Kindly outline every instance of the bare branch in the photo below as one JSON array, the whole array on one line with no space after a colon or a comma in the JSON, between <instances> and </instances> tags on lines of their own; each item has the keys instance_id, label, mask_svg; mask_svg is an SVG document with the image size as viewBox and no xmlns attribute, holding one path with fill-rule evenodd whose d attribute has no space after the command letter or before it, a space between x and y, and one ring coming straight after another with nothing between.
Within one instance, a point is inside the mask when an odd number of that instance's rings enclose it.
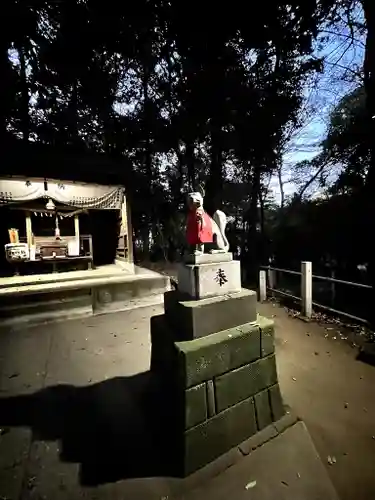
<instances>
[{"instance_id":1,"label":"bare branch","mask_svg":"<svg viewBox=\"0 0 375 500\"><path fill-rule=\"evenodd\" d=\"M350 39L353 42L365 48L365 43L361 40L355 37L354 34L350 35L348 35L344 33L337 32L330 30L325 29L320 31L323 34L334 35L334 36L346 39Z\"/></svg>"}]
</instances>

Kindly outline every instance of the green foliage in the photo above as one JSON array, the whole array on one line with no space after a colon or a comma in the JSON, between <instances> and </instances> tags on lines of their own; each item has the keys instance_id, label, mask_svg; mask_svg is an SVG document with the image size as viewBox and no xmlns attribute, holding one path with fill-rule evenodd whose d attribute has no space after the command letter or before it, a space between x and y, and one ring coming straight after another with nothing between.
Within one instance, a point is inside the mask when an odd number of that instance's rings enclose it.
<instances>
[{"instance_id":1,"label":"green foliage","mask_svg":"<svg viewBox=\"0 0 375 500\"><path fill-rule=\"evenodd\" d=\"M132 199L136 235L161 232L176 241L175 227L179 222L177 214L183 206L185 191L201 181L207 181L207 209L212 210L223 204L225 181L235 179L249 186L245 222L249 248L259 219L258 202L262 195L262 179L280 163L280 145L285 127L296 121L302 100L303 83L310 73L320 69L320 62L312 58L312 44L320 24L331 7L330 2L293 0L287 4L280 1L257 4L256 15L249 18L247 5L237 1L228 9L216 10L214 22L209 5L205 11L200 3L193 1L185 11L178 1L144 0L125 4L110 0L102 4L92 0L51 2L31 0L26 3L9 1L11 30L3 30L0 46L0 71L6 76L3 81L8 97L0 119L1 133L9 132L18 137L54 147L72 148L77 151L94 151L125 160L127 187ZM18 59L13 66L9 64L8 50L13 50Z\"/></svg>"},{"instance_id":2,"label":"green foliage","mask_svg":"<svg viewBox=\"0 0 375 500\"><path fill-rule=\"evenodd\" d=\"M323 144L323 148L325 155L329 158L331 163L334 163L342 168L337 180L332 189L333 192L340 192L357 191L363 188L366 175L370 162L370 152L365 140L367 123L366 116L366 96L364 88L361 87L344 97L337 107L333 111L330 118L330 124L327 136Z\"/></svg>"}]
</instances>

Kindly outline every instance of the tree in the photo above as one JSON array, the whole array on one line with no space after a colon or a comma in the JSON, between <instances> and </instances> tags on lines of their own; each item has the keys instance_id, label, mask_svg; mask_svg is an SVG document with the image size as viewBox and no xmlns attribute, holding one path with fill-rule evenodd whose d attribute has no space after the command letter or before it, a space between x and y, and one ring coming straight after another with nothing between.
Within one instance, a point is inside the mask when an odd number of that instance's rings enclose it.
<instances>
[{"instance_id":1,"label":"tree","mask_svg":"<svg viewBox=\"0 0 375 500\"><path fill-rule=\"evenodd\" d=\"M225 181L235 178L249 186L248 203L245 215L247 258L245 264L254 271L258 258L255 246L257 226L260 219L259 202L264 205L264 179L278 169L286 129L295 123L302 102L303 81L321 66L313 55L313 43L319 26L330 8L329 2L293 0L287 7L283 2L258 5L256 18L249 21L245 5L237 1L229 11L218 12L213 24L211 11L203 12L197 2L190 3L188 12L182 11L180 3L160 0L134 2L126 6L112 1L100 5L92 0L50 3L32 1L27 4L20 2L13 3L12 30L2 33L1 45L5 87L9 98L1 116L4 130L40 144L73 149L77 151L97 151L124 160L124 172L133 206L135 230L147 251L150 233L154 235L176 226L187 186L191 188L200 180L207 181L207 209L211 212L223 204ZM21 32L15 22L15 18L28 20ZM9 64L8 52L12 48L15 53L15 65ZM165 200L172 204L172 210L165 210ZM174 217L176 224L170 224L169 217ZM19 82L12 88L12 78Z\"/></svg>"}]
</instances>

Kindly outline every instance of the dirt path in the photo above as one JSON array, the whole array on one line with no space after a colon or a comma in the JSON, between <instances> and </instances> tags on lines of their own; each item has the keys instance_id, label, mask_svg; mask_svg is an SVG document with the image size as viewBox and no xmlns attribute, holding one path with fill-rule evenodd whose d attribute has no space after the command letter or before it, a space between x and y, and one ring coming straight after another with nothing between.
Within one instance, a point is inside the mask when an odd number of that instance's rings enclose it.
<instances>
[{"instance_id":1,"label":"dirt path","mask_svg":"<svg viewBox=\"0 0 375 500\"><path fill-rule=\"evenodd\" d=\"M284 309L271 303L259 305L259 314L274 318L276 326L276 344L279 379L285 402L304 420L335 487L342 500L363 499L369 500L375 498L375 368L356 360L357 350L350 347L330 325L325 328L314 323L305 323L298 319L290 317ZM329 456L337 461L329 466Z\"/></svg>"}]
</instances>

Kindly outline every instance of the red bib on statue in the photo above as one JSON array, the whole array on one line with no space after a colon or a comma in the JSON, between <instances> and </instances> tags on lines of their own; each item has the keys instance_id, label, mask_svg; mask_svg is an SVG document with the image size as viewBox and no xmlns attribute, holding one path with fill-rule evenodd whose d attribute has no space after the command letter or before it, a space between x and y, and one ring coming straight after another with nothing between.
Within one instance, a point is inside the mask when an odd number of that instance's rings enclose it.
<instances>
[{"instance_id":1,"label":"red bib on statue","mask_svg":"<svg viewBox=\"0 0 375 500\"><path fill-rule=\"evenodd\" d=\"M213 231L211 218L204 212L200 214L194 211L190 211L188 215L187 220L187 234L186 234L188 245L195 245L213 242Z\"/></svg>"}]
</instances>

